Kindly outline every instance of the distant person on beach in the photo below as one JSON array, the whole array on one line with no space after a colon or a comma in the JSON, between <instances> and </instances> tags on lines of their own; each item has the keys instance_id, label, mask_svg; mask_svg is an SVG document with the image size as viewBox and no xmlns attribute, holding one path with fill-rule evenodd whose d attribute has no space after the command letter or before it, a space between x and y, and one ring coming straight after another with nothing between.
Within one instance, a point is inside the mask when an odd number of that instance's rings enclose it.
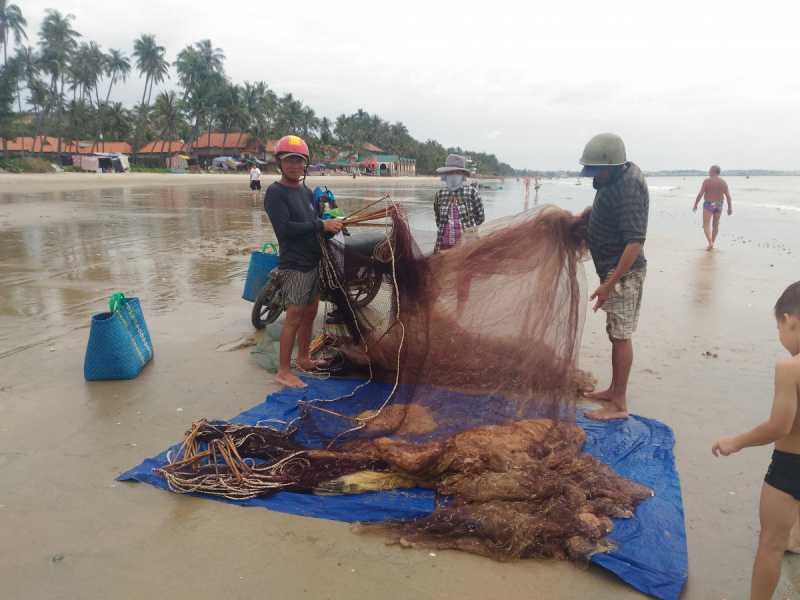
<instances>
[{"instance_id":1,"label":"distant person on beach","mask_svg":"<svg viewBox=\"0 0 800 600\"><path fill-rule=\"evenodd\" d=\"M478 226L484 222L485 218L481 196L475 187L463 185L470 173L466 165L466 158L459 155L451 154L446 159L445 166L437 169L446 186L437 192L434 199L434 214L437 227L437 237L434 251L446 250L454 246Z\"/></svg>"},{"instance_id":2,"label":"distant person on beach","mask_svg":"<svg viewBox=\"0 0 800 600\"><path fill-rule=\"evenodd\" d=\"M525 182L526 194L528 194L530 190L530 175L528 175L526 174L525 178Z\"/></svg>"},{"instance_id":3,"label":"distant person on beach","mask_svg":"<svg viewBox=\"0 0 800 600\"><path fill-rule=\"evenodd\" d=\"M322 231L337 233L342 229L341 219L320 220L313 206L313 193L300 181L304 178L310 159L309 150L305 141L296 136L284 136L275 146L276 164L281 174L281 179L271 184L265 193L264 204L279 243L279 262L277 268L270 274L279 279L283 304L286 315L280 337L279 368L276 377L277 383L294 389L307 386L291 372L291 361L296 338L298 346L297 368L308 371L316 368L317 363L310 358L310 347L313 323L318 311L320 293L319 272L322 253L317 234Z\"/></svg>"},{"instance_id":4,"label":"distant person on beach","mask_svg":"<svg viewBox=\"0 0 800 600\"><path fill-rule=\"evenodd\" d=\"M261 189L260 178L261 172L257 165L253 165L250 171L250 188L253 192L253 200L257 200L259 193Z\"/></svg>"},{"instance_id":5,"label":"distant person on beach","mask_svg":"<svg viewBox=\"0 0 800 600\"><path fill-rule=\"evenodd\" d=\"M639 167L627 160L624 144L620 137L610 133L594 136L587 144L580 162L584 166L580 176L593 178L593 186L597 190L593 205L584 214L588 213L588 229L586 238L601 285L591 295L590 300L597 299L593 310L603 309L607 314L606 330L612 345L612 379L607 391L585 393L586 398L610 402L604 408L584 413L587 417L600 420L628 418L626 391L633 359L632 336L637 327L647 263L643 250L647 231L649 207L649 193L645 178Z\"/></svg>"},{"instance_id":6,"label":"distant person on beach","mask_svg":"<svg viewBox=\"0 0 800 600\"><path fill-rule=\"evenodd\" d=\"M778 300L774 309L780 342L793 357L777 363L775 370L775 393L769 420L738 436L722 438L713 445L712 454L728 456L745 448L775 443L772 460L762 485L759 510L761 528L751 581L751 600L771 600L779 580L784 552L800 553L800 313L800 280L787 288Z\"/></svg>"},{"instance_id":7,"label":"distant person on beach","mask_svg":"<svg viewBox=\"0 0 800 600\"><path fill-rule=\"evenodd\" d=\"M732 215L732 209L731 198L727 184L720 176L721 170L719 166L715 165L708 170L710 177L704 180L693 209L695 213L701 198L705 197L703 205L703 228L709 244L707 250L712 250L718 233L719 223L724 204L724 197L728 203L727 215ZM713 231L710 225L713 219Z\"/></svg>"}]
</instances>

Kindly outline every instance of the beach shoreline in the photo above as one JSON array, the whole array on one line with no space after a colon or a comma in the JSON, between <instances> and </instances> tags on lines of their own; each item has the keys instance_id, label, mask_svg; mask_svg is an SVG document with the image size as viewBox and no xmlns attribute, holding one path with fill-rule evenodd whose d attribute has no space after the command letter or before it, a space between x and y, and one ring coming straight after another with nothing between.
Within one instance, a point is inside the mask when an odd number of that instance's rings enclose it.
<instances>
[{"instance_id":1,"label":"beach shoreline","mask_svg":"<svg viewBox=\"0 0 800 600\"><path fill-rule=\"evenodd\" d=\"M583 571L566 562L526 561L504 564L461 552L429 553L384 546L380 538L355 536L344 523L248 508L168 493L144 484L113 481L116 476L179 441L191 423L202 418L229 418L261 402L279 387L237 342L251 336L250 304L240 298L250 252L273 235L260 201L251 202L245 174L209 176L145 174L118 186L84 187L100 174L38 175L12 194L4 182L24 175L0 175L0 213L4 250L0 306L5 331L0 333L0 487L0 578L8 598L140 597L172 595L255 597L268 588L275 597L426 598L458 597L496 599L531 596L600 599L647 598L596 564ZM779 217L788 228L792 215L760 208L764 224L724 218L716 249L707 253L698 215L691 214L687 193L678 198L652 199L650 230L645 251L649 262L629 390L630 412L667 423L675 433L674 454L682 488L689 557L689 577L681 599L731 598L745 596L758 535L758 498L771 447L752 448L727 458L713 458L709 448L720 436L741 432L768 418L775 361L784 358L771 309L780 292L799 277L796 256L766 243ZM82 371L90 315L108 309L108 296L119 289L140 297L156 356L134 380L85 382ZM605 333L605 314L587 311L579 364L607 386L610 374L610 345ZM334 190L346 210L381 197L389 189L383 178L314 177L308 187L341 182ZM777 597L793 597L800 588L800 557L787 555ZM428 185L413 192L419 217L433 221L428 203L437 178L428 178ZM520 201L486 193L487 212L518 211ZM591 187L565 188L573 212L587 203ZM599 284L591 262L585 263L590 292ZM422 178L391 178L398 191ZM560 190L543 188L542 203L554 200L547 194ZM52 179L75 187L49 188ZM750 226L750 236L740 242L740 229ZM185 184L196 179L213 185Z\"/></svg>"},{"instance_id":2,"label":"beach shoreline","mask_svg":"<svg viewBox=\"0 0 800 600\"><path fill-rule=\"evenodd\" d=\"M149 186L158 186L238 185L247 188L249 184L249 172L229 172L192 174L164 173L79 173L69 172L67 173L15 173L0 173L0 193L44 192ZM342 180L364 184L381 178L362 176L355 179L345 175L307 176L306 185L312 187ZM416 176L412 177L396 177L391 179L402 181L427 181L440 180L439 176ZM262 190L270 183L280 179L280 175L272 173L261 173Z\"/></svg>"}]
</instances>

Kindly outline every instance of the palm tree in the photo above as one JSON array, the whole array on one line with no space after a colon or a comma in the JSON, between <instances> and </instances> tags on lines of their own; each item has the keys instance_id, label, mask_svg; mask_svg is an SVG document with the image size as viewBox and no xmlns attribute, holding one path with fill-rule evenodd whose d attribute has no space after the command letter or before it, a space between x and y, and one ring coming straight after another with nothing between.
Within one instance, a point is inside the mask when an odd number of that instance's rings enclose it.
<instances>
[{"instance_id":1,"label":"palm tree","mask_svg":"<svg viewBox=\"0 0 800 600\"><path fill-rule=\"evenodd\" d=\"M182 115L179 104L180 104L175 91L163 92L158 93L153 110L154 122L160 129L159 137L162 137L162 142L160 151L161 155L161 163L166 166L166 162L163 137L167 137L166 142L168 146L168 151L171 152L171 144L175 132L182 122Z\"/></svg>"},{"instance_id":2,"label":"palm tree","mask_svg":"<svg viewBox=\"0 0 800 600\"><path fill-rule=\"evenodd\" d=\"M19 63L12 59L11 63L6 62L1 70L0 68L0 139L2 139L2 145L5 159L8 159L8 151L7 144L8 140L14 140L18 135L19 124L15 123L13 107L15 97L14 90L18 80L21 76L21 71Z\"/></svg>"},{"instance_id":3,"label":"palm tree","mask_svg":"<svg viewBox=\"0 0 800 600\"><path fill-rule=\"evenodd\" d=\"M242 100L242 89L237 85L224 85L220 91L217 102L216 111L216 116L218 123L223 129L224 133L222 149L222 154L225 155L227 136L233 126L242 123L246 115ZM238 139L241 140L241 133Z\"/></svg>"},{"instance_id":4,"label":"palm tree","mask_svg":"<svg viewBox=\"0 0 800 600\"><path fill-rule=\"evenodd\" d=\"M195 140L198 139L201 130L207 127L210 123L209 117L213 110L219 91L212 81L204 80L197 83L192 89L186 100L183 103L188 116L195 122L187 141L187 147L190 149Z\"/></svg>"},{"instance_id":5,"label":"palm tree","mask_svg":"<svg viewBox=\"0 0 800 600\"><path fill-rule=\"evenodd\" d=\"M133 130L133 120L129 111L123 107L122 102L114 102L109 107L109 111L105 118L104 126L106 129L109 137L116 141L121 141L129 138Z\"/></svg>"},{"instance_id":6,"label":"palm tree","mask_svg":"<svg viewBox=\"0 0 800 600\"><path fill-rule=\"evenodd\" d=\"M96 104L94 141L91 150L93 152L100 135L100 112L99 81L105 69L106 63L106 56L95 41L81 43L78 49L71 58L71 69L74 87L80 88L80 99L87 98L90 112L93 108L92 92L94 92L94 100Z\"/></svg>"},{"instance_id":7,"label":"palm tree","mask_svg":"<svg viewBox=\"0 0 800 600\"><path fill-rule=\"evenodd\" d=\"M39 32L41 52L40 60L44 71L51 76L51 100L56 106L56 115L58 144L57 151L60 155L61 149L61 117L63 102L63 94L66 77L69 73L69 58L77 47L76 39L81 34L71 28L71 21L75 18L72 14L62 15L59 11L52 9L47 9ZM39 158L41 158L43 144L40 145ZM58 85L60 80L60 91Z\"/></svg>"},{"instance_id":8,"label":"palm tree","mask_svg":"<svg viewBox=\"0 0 800 600\"><path fill-rule=\"evenodd\" d=\"M20 8L15 4L8 4L6 0L0 0L0 42L3 46L4 52L4 64L8 62L7 53L9 38L13 33L14 40L17 45L21 44L21 38L28 39L23 27L27 26L27 21L23 16Z\"/></svg>"},{"instance_id":9,"label":"palm tree","mask_svg":"<svg viewBox=\"0 0 800 600\"><path fill-rule=\"evenodd\" d=\"M319 126L320 120L316 116L315 111L310 107L306 106L301 110L303 124L302 125L304 136L308 137L310 131L317 130Z\"/></svg>"},{"instance_id":10,"label":"palm tree","mask_svg":"<svg viewBox=\"0 0 800 600\"><path fill-rule=\"evenodd\" d=\"M285 134L296 133L301 126L303 121L303 107L302 102L294 99L292 93L287 93L279 100L278 115L278 132Z\"/></svg>"},{"instance_id":11,"label":"palm tree","mask_svg":"<svg viewBox=\"0 0 800 600\"><path fill-rule=\"evenodd\" d=\"M178 54L177 59L173 64L177 71L180 85L184 88L183 100L186 100L194 85L209 78L213 78L220 83L225 77L224 64L225 56L221 48L214 48L211 40L207 39L187 46Z\"/></svg>"},{"instance_id":12,"label":"palm tree","mask_svg":"<svg viewBox=\"0 0 800 600\"><path fill-rule=\"evenodd\" d=\"M125 83L131 71L131 65L130 61L121 50L114 49L110 49L106 56L105 69L105 74L109 79L109 86L104 105L108 103L113 85L121 79Z\"/></svg>"},{"instance_id":13,"label":"palm tree","mask_svg":"<svg viewBox=\"0 0 800 600\"><path fill-rule=\"evenodd\" d=\"M327 117L323 117L319 122L319 130L321 139L323 143L327 145L331 143L332 137L332 122Z\"/></svg>"},{"instance_id":14,"label":"palm tree","mask_svg":"<svg viewBox=\"0 0 800 600\"><path fill-rule=\"evenodd\" d=\"M31 80L37 77L39 73L38 59L30 46L22 46L17 49L14 58L18 61L21 73L21 78L27 86ZM22 112L21 99L21 89L18 81L17 88L17 95L19 112Z\"/></svg>"},{"instance_id":15,"label":"palm tree","mask_svg":"<svg viewBox=\"0 0 800 600\"><path fill-rule=\"evenodd\" d=\"M142 107L140 121L137 126L134 152L138 155L138 149L143 130L146 124L153 84L163 82L165 77L169 77L168 72L169 64L164 58L166 51L164 47L156 44L155 36L150 34L143 34L139 39L135 40L133 56L137 59L136 64L141 76L145 75L145 84L141 103Z\"/></svg>"},{"instance_id":16,"label":"palm tree","mask_svg":"<svg viewBox=\"0 0 800 600\"><path fill-rule=\"evenodd\" d=\"M111 49L105 57L104 66L104 73L109 79L109 86L106 98L102 105L100 105L99 118L99 138L103 139L103 126L105 122L104 113L105 109L108 104L113 85L120 79L125 82L130 74L131 68L130 61L121 50Z\"/></svg>"}]
</instances>

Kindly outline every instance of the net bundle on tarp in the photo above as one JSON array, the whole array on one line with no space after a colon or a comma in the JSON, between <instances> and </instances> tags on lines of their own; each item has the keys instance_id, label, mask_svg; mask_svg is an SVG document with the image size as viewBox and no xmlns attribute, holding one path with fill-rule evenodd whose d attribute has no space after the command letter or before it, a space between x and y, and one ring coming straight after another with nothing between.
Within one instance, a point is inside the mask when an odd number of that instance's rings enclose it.
<instances>
[{"instance_id":1,"label":"net bundle on tarp","mask_svg":"<svg viewBox=\"0 0 800 600\"><path fill-rule=\"evenodd\" d=\"M208 493L238 500L287 491L325 495L423 487L438 492L434 514L414 522L354 524L353 531L384 534L389 542L415 548L456 548L503 560L525 557L570 558L580 560L613 547L607 536L613 528L610 517L629 518L635 505L651 495L651 491L622 477L581 450L586 435L574 424L576 392L587 380L576 364L587 294L583 268L585 219L553 206L492 222L451 250L433 254L423 251L400 208L387 200L384 215L392 221L387 235L370 257L330 239L324 244L323 286L343 323L328 336L338 352L329 367L339 373L361 373L367 380L339 399L303 399L299 416L285 430L204 422L195 424L172 464L158 471L175 491ZM381 287L366 306L353 301L378 281Z\"/></svg>"}]
</instances>

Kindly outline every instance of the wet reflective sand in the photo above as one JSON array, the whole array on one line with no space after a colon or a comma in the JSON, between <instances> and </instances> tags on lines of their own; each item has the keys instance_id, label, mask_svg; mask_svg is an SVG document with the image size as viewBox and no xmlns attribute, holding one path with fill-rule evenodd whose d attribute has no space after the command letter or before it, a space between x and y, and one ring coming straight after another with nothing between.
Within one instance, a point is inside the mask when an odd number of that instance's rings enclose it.
<instances>
[{"instance_id":1,"label":"wet reflective sand","mask_svg":"<svg viewBox=\"0 0 800 600\"><path fill-rule=\"evenodd\" d=\"M246 350L218 352L250 332L250 304L240 299L250 251L273 239L268 219L242 180L231 184L0 193L0 569L3 598L131 598L177 596L252 598L269 589L274 597L505 598L542 590L543 597L608 598L643 597L600 568L580 571L567 564L523 563L504 565L454 551L436 556L384 547L379 540L351 535L345 524L248 509L166 493L145 485L113 482L114 476L180 440L183 432L196 418L227 418L258 403L276 389L271 375L257 367ZM743 208L724 221L716 250L707 254L698 219L683 200L653 193L647 254L649 265L630 388L631 410L666 422L675 429L677 462L682 481L691 566L685 598L741 597L756 547L758 494L771 449L754 449L724 460L711 457L710 446L720 436L752 426L768 416L773 363L784 355L775 335L771 307L783 287L799 278L794 216ZM119 290L140 297L157 356L133 382L84 382L82 368L90 315L107 309L108 295ZM329 185L346 214L388 193L405 204L415 228L433 229L431 200L440 183L431 181L316 178L309 185ZM503 190L482 189L489 220L553 201L575 212L592 203L591 185L545 184L537 197L525 198L523 185L507 180ZM608 384L610 355L602 314L588 314L581 363ZM789 597L800 593L797 557L787 557L780 592ZM589 263L590 288L598 283ZM717 359L702 357L705 350L719 354Z\"/></svg>"}]
</instances>

